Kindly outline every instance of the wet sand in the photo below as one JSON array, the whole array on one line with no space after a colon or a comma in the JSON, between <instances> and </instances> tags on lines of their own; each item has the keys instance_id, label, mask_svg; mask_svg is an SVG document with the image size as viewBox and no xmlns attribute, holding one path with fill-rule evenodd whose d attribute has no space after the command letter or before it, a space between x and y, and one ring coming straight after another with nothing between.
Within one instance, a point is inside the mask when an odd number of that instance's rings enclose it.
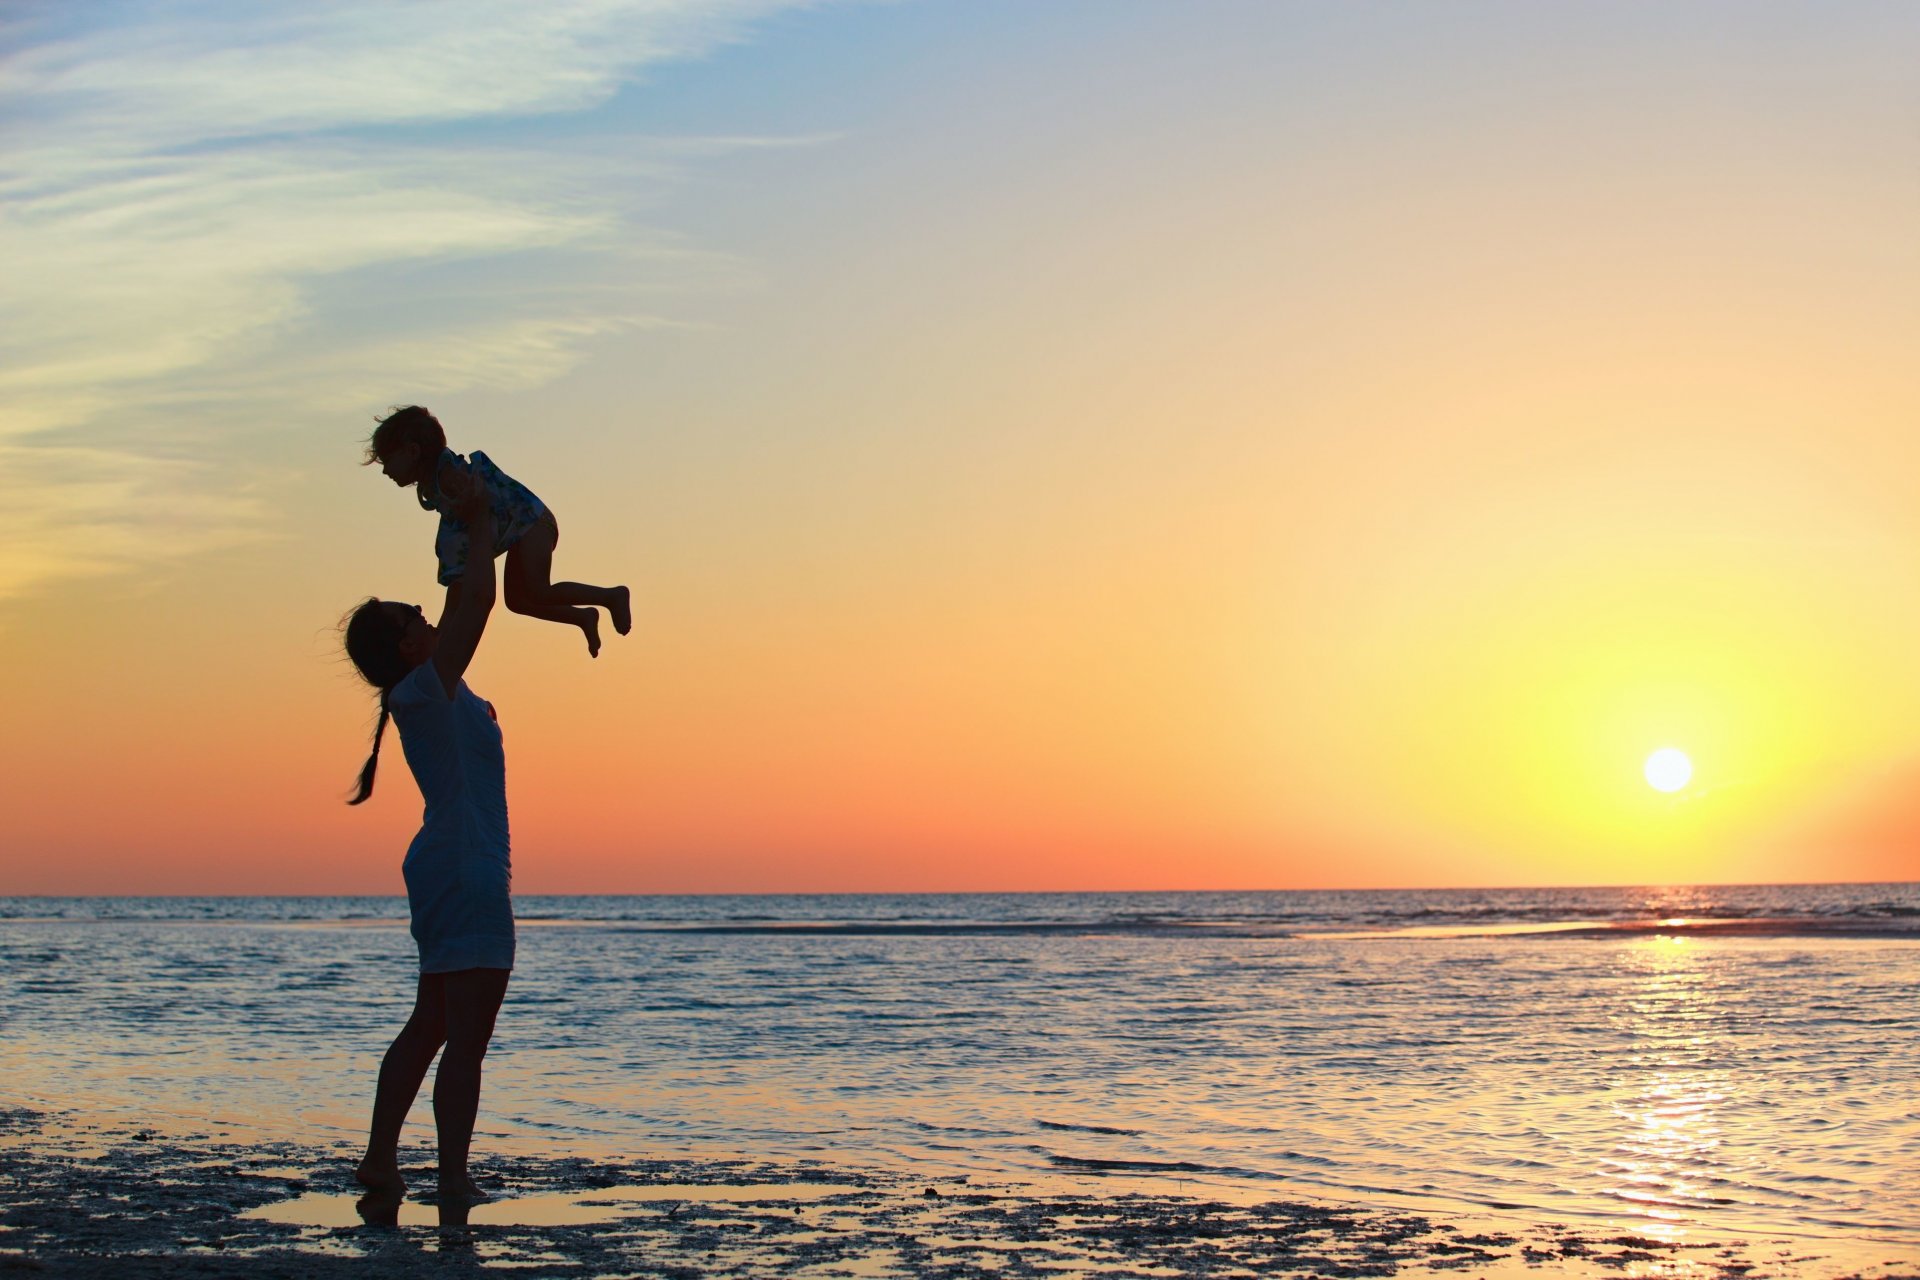
<instances>
[{"instance_id":1,"label":"wet sand","mask_svg":"<svg viewBox=\"0 0 1920 1280\"><path fill-rule=\"evenodd\" d=\"M1897 1248L1841 1259L1809 1240L1662 1241L1602 1226L1541 1223L1524 1215L1473 1217L1229 1196L1188 1181L1080 1176L1050 1184L989 1185L976 1178L929 1181L814 1162L779 1165L742 1160L601 1160L480 1156L475 1178L499 1199L462 1212L431 1203L432 1165L403 1164L416 1195L400 1203L365 1202L350 1177L355 1151L294 1143L233 1142L218 1135L123 1129L70 1115L0 1110L0 1276L155 1277L439 1276L490 1273L530 1277L709 1276L916 1277L1568 1276L1920 1280L1920 1263Z\"/></svg>"}]
</instances>

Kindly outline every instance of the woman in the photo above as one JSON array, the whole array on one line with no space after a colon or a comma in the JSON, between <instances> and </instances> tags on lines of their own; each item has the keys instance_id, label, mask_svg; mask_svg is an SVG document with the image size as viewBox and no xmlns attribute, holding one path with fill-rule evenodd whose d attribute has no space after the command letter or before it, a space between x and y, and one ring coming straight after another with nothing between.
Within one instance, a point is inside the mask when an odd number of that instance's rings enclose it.
<instances>
[{"instance_id":1,"label":"woman","mask_svg":"<svg viewBox=\"0 0 1920 1280\"><path fill-rule=\"evenodd\" d=\"M372 599L355 609L346 627L345 648L361 675L380 692L380 717L353 804L370 795L387 720L395 721L406 759L425 800L424 823L410 845L402 867L421 964L416 1006L382 1061L367 1148L355 1178L377 1194L399 1198L407 1190L397 1164L398 1135L432 1060L445 1045L433 1091L442 1203L485 1199L467 1173L468 1154L480 1091L481 1065L513 966L514 946L503 750L492 707L472 693L462 679L483 634L496 594L491 506L483 482L449 487L473 539L456 601L438 628L428 623L420 607Z\"/></svg>"}]
</instances>

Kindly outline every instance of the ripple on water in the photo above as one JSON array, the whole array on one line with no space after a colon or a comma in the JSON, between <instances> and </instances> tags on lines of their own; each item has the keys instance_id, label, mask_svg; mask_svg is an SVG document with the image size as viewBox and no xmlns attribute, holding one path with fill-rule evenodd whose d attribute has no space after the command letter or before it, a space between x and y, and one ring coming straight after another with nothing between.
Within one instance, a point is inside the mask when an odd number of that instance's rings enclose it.
<instances>
[{"instance_id":1,"label":"ripple on water","mask_svg":"<svg viewBox=\"0 0 1920 1280\"><path fill-rule=\"evenodd\" d=\"M1712 891L1684 894L1344 895L1338 912L1311 895L1156 896L1151 909L1097 899L910 902L890 909L896 918L1020 920L1042 908L1085 921L1129 913L1128 931L687 934L630 925L729 909L700 903L578 900L580 913L629 913L626 925L528 929L490 1063L482 1142L498 1150L642 1152L666 1149L836 1158L1007 1176L1045 1176L1057 1155L1088 1164L1279 1180L1328 1192L1382 1187L1448 1204L1504 1203L1703 1231L1816 1227L1855 1212L1873 1230L1920 1251L1920 1055L1913 1055L1920 949L1909 941L1818 936L1460 935L1456 925L1617 918L1651 905L1669 916L1709 914ZM311 902L284 908L300 924L249 922L225 905L219 920L5 921L0 936L11 978L0 1073L19 1094L124 1109L159 1105L208 1116L254 1115L265 1130L310 1130L321 1098L330 1139L354 1141L378 1052L406 1015L412 985L404 931L314 920ZM1148 927L1186 911L1196 918L1405 928L1415 917L1453 937L1231 936ZM1815 913L1845 895L1761 890L1740 909L1757 922ZM731 910L769 920L851 918L862 905L754 900Z\"/></svg>"}]
</instances>

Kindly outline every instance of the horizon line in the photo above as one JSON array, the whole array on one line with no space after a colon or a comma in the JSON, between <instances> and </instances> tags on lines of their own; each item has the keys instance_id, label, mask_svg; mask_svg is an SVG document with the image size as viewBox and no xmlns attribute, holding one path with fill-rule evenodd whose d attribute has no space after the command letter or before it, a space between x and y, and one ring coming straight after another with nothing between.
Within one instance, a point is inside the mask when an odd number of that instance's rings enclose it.
<instances>
[{"instance_id":1,"label":"horizon line","mask_svg":"<svg viewBox=\"0 0 1920 1280\"><path fill-rule=\"evenodd\" d=\"M1761 881L1685 881L1649 883L1336 887L1267 888L1103 889L806 890L540 891L514 895L517 899L567 897L643 897L666 898L734 897L916 897L1219 894L1428 893L1682 889L1700 888L1898 887L1920 885L1920 879L1901 880ZM0 899L74 899L199 898L230 899L261 898L302 899L404 897L404 892L290 893L256 892L56 893L0 893Z\"/></svg>"}]
</instances>

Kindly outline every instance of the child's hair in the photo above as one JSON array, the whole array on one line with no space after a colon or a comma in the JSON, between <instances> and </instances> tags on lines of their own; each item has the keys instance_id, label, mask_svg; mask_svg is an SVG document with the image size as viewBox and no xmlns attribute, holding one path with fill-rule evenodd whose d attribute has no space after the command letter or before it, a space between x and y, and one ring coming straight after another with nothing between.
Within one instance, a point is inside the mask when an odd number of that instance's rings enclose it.
<instances>
[{"instance_id":1,"label":"child's hair","mask_svg":"<svg viewBox=\"0 0 1920 1280\"><path fill-rule=\"evenodd\" d=\"M383 456L404 443L418 444L424 456L434 457L447 447L443 427L425 407L415 405L394 408L387 417L380 419L368 441L365 464L377 463Z\"/></svg>"},{"instance_id":2,"label":"child's hair","mask_svg":"<svg viewBox=\"0 0 1920 1280\"><path fill-rule=\"evenodd\" d=\"M351 806L365 802L372 792L381 743L390 714L388 699L392 688L412 670L398 650L404 633L377 598L370 598L352 611L345 626L345 650L362 678L379 690L379 718L374 732L371 751L358 778L357 791L348 801Z\"/></svg>"}]
</instances>

